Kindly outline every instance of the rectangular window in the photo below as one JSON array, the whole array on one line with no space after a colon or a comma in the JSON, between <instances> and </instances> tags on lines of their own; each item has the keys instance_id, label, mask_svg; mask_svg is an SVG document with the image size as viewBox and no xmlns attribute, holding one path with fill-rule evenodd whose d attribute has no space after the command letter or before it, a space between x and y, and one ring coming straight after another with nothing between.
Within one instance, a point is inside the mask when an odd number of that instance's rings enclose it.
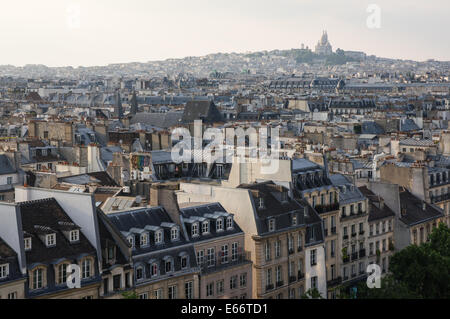
<instances>
[{"instance_id":1,"label":"rectangular window","mask_svg":"<svg viewBox=\"0 0 450 319\"><path fill-rule=\"evenodd\" d=\"M224 280L219 280L221 281L217 281L216 285L217 295L223 295L224 291Z\"/></svg>"},{"instance_id":2,"label":"rectangular window","mask_svg":"<svg viewBox=\"0 0 450 319\"><path fill-rule=\"evenodd\" d=\"M265 245L265 259L266 261L270 261L271 259L271 246L269 242L266 242Z\"/></svg>"},{"instance_id":3,"label":"rectangular window","mask_svg":"<svg viewBox=\"0 0 450 319\"><path fill-rule=\"evenodd\" d=\"M199 224L195 223L193 225L192 223L191 233L192 237L195 237L199 235L198 230L198 225Z\"/></svg>"},{"instance_id":4,"label":"rectangular window","mask_svg":"<svg viewBox=\"0 0 450 319\"><path fill-rule=\"evenodd\" d=\"M238 242L234 242L233 244L232 242L232 261L237 261L238 259Z\"/></svg>"},{"instance_id":5,"label":"rectangular window","mask_svg":"<svg viewBox=\"0 0 450 319\"><path fill-rule=\"evenodd\" d=\"M17 299L17 292L13 292L8 294L8 299L13 300L13 299Z\"/></svg>"},{"instance_id":6,"label":"rectangular window","mask_svg":"<svg viewBox=\"0 0 450 319\"><path fill-rule=\"evenodd\" d=\"M148 293L143 293L139 294L139 299L145 300L143 299L148 299Z\"/></svg>"},{"instance_id":7,"label":"rectangular window","mask_svg":"<svg viewBox=\"0 0 450 319\"><path fill-rule=\"evenodd\" d=\"M215 264L215 248L209 248L207 251L207 265L210 266L214 266Z\"/></svg>"},{"instance_id":8,"label":"rectangular window","mask_svg":"<svg viewBox=\"0 0 450 319\"><path fill-rule=\"evenodd\" d=\"M230 279L230 289L233 290L231 289L236 289L237 287L237 276L235 275L236 276L232 276Z\"/></svg>"},{"instance_id":9,"label":"rectangular window","mask_svg":"<svg viewBox=\"0 0 450 319\"><path fill-rule=\"evenodd\" d=\"M316 250L314 249L315 250L311 250L310 254L310 258L311 266L315 266L317 264L316 257Z\"/></svg>"},{"instance_id":10,"label":"rectangular window","mask_svg":"<svg viewBox=\"0 0 450 319\"><path fill-rule=\"evenodd\" d=\"M214 294L214 283L212 282L208 284L207 283L206 290L206 296L209 297L213 296Z\"/></svg>"},{"instance_id":11,"label":"rectangular window","mask_svg":"<svg viewBox=\"0 0 450 319\"><path fill-rule=\"evenodd\" d=\"M177 299L177 286L175 285L173 286L169 286L168 289L168 299Z\"/></svg>"},{"instance_id":12,"label":"rectangular window","mask_svg":"<svg viewBox=\"0 0 450 319\"><path fill-rule=\"evenodd\" d=\"M246 287L247 281L247 273L243 273L241 274L240 275L240 288L242 288Z\"/></svg>"},{"instance_id":13,"label":"rectangular window","mask_svg":"<svg viewBox=\"0 0 450 319\"><path fill-rule=\"evenodd\" d=\"M156 290L154 290L153 296L154 294L154 299L163 299L163 290L164 289L160 288Z\"/></svg>"},{"instance_id":14,"label":"rectangular window","mask_svg":"<svg viewBox=\"0 0 450 319\"><path fill-rule=\"evenodd\" d=\"M0 265L0 279L3 279L9 276L9 264L2 264L4 265Z\"/></svg>"},{"instance_id":15,"label":"rectangular window","mask_svg":"<svg viewBox=\"0 0 450 319\"><path fill-rule=\"evenodd\" d=\"M199 250L198 252L197 250L197 263L200 267L201 266L204 264L204 252L203 250Z\"/></svg>"},{"instance_id":16,"label":"rectangular window","mask_svg":"<svg viewBox=\"0 0 450 319\"><path fill-rule=\"evenodd\" d=\"M221 262L222 264L227 263L228 263L228 253L229 255L228 245L223 245L222 247L221 258Z\"/></svg>"},{"instance_id":17,"label":"rectangular window","mask_svg":"<svg viewBox=\"0 0 450 319\"><path fill-rule=\"evenodd\" d=\"M46 245L47 247L51 247L56 245L56 234L49 234L47 235L46 236Z\"/></svg>"},{"instance_id":18,"label":"rectangular window","mask_svg":"<svg viewBox=\"0 0 450 319\"><path fill-rule=\"evenodd\" d=\"M317 276L313 276L312 278L311 276L311 288L313 289L317 289L318 287L318 280Z\"/></svg>"},{"instance_id":19,"label":"rectangular window","mask_svg":"<svg viewBox=\"0 0 450 319\"><path fill-rule=\"evenodd\" d=\"M275 257L277 258L281 257L281 241L276 241L275 244Z\"/></svg>"}]
</instances>

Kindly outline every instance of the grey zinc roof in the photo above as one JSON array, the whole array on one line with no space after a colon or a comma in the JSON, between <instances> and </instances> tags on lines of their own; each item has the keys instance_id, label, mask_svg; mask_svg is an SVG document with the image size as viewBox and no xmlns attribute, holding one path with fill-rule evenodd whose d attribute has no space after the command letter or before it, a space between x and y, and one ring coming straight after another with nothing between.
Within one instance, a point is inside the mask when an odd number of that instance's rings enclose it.
<instances>
[{"instance_id":1,"label":"grey zinc roof","mask_svg":"<svg viewBox=\"0 0 450 319\"><path fill-rule=\"evenodd\" d=\"M293 159L292 162L292 169L293 171L300 170L306 170L319 168L319 166L317 164L306 159L300 158L302 159Z\"/></svg>"},{"instance_id":2,"label":"grey zinc roof","mask_svg":"<svg viewBox=\"0 0 450 319\"><path fill-rule=\"evenodd\" d=\"M133 124L140 123L157 127L164 128L169 128L176 125L180 124L183 116L183 112L175 112L159 113L155 113L141 112L143 113L138 113L131 119L130 123Z\"/></svg>"},{"instance_id":3,"label":"grey zinc roof","mask_svg":"<svg viewBox=\"0 0 450 319\"><path fill-rule=\"evenodd\" d=\"M430 140L426 140L420 139L422 140L417 140L412 138L408 138L400 141L400 145L411 146L426 147L433 146L434 144L434 142Z\"/></svg>"},{"instance_id":4,"label":"grey zinc roof","mask_svg":"<svg viewBox=\"0 0 450 319\"><path fill-rule=\"evenodd\" d=\"M12 174L16 172L16 171L11 165L6 155L0 155L0 174Z\"/></svg>"},{"instance_id":5,"label":"grey zinc roof","mask_svg":"<svg viewBox=\"0 0 450 319\"><path fill-rule=\"evenodd\" d=\"M339 195L339 203L345 205L353 202L360 201L366 199L359 189L348 180L345 176L340 174L330 176L330 180L332 181L333 185L338 186L340 190Z\"/></svg>"}]
</instances>

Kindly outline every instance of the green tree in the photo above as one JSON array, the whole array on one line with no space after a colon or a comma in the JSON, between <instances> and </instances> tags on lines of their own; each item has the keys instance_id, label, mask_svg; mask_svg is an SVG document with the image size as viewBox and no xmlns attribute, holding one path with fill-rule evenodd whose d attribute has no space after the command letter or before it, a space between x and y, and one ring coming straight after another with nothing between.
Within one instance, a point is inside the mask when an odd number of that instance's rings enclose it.
<instances>
[{"instance_id":1,"label":"green tree","mask_svg":"<svg viewBox=\"0 0 450 319\"><path fill-rule=\"evenodd\" d=\"M301 297L301 299L323 299L323 298L319 291L315 288L314 289L310 289L304 293Z\"/></svg>"},{"instance_id":2,"label":"green tree","mask_svg":"<svg viewBox=\"0 0 450 319\"><path fill-rule=\"evenodd\" d=\"M394 254L391 258L389 267L391 274L382 279L380 289L369 289L364 281L358 285L358 298L377 298L394 299L399 298L446 299L450 298L450 230L446 225L441 223L429 236L429 241L419 246L413 244Z\"/></svg>"},{"instance_id":3,"label":"green tree","mask_svg":"<svg viewBox=\"0 0 450 319\"><path fill-rule=\"evenodd\" d=\"M137 292L131 291L126 292L122 293L122 295L124 298L125 299L138 299L138 297L136 293Z\"/></svg>"}]
</instances>

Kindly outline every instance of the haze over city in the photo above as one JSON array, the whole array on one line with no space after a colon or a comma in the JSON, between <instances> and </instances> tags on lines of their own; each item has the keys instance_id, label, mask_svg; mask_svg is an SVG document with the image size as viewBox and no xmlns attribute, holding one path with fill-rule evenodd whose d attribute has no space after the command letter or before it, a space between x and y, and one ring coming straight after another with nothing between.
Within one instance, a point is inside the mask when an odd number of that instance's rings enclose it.
<instances>
[{"instance_id":1,"label":"haze over city","mask_svg":"<svg viewBox=\"0 0 450 319\"><path fill-rule=\"evenodd\" d=\"M2 50L0 65L9 64L19 66L30 64L44 64L50 66L90 66L114 63L143 62L190 56L199 56L219 52L240 52L297 48L303 43L313 48L323 29L327 29L334 48L362 51L382 57L409 59L421 61L429 59L450 61L450 43L445 35L450 8L450 3L445 0L420 1L354 0L337 1L287 0L276 1L258 0L235 1L173 0L160 2L139 0L119 1L104 0L92 1L20 0L3 4L0 14L0 23ZM381 27L373 29L368 28L366 22L369 15L366 8L373 2L381 8Z\"/></svg>"}]
</instances>

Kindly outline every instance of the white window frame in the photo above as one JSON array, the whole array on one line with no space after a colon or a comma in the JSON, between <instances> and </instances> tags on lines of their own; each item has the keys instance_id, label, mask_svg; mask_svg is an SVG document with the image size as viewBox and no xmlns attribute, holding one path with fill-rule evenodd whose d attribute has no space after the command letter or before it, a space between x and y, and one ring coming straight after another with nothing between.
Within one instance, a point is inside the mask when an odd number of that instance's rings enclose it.
<instances>
[{"instance_id":1,"label":"white window frame","mask_svg":"<svg viewBox=\"0 0 450 319\"><path fill-rule=\"evenodd\" d=\"M28 251L32 249L32 239L31 237L28 237L24 238L24 247L25 251Z\"/></svg>"},{"instance_id":2,"label":"white window frame","mask_svg":"<svg viewBox=\"0 0 450 319\"><path fill-rule=\"evenodd\" d=\"M276 230L275 223L275 219L273 218L271 219L269 219L268 224L268 231L271 232L275 231Z\"/></svg>"},{"instance_id":3,"label":"white window frame","mask_svg":"<svg viewBox=\"0 0 450 319\"><path fill-rule=\"evenodd\" d=\"M197 223L193 223L191 227L191 235L192 237L196 237L199 236L199 224Z\"/></svg>"},{"instance_id":4,"label":"white window frame","mask_svg":"<svg viewBox=\"0 0 450 319\"><path fill-rule=\"evenodd\" d=\"M4 279L8 277L9 275L9 264L3 264L1 265L0 266L0 279Z\"/></svg>"},{"instance_id":5,"label":"white window frame","mask_svg":"<svg viewBox=\"0 0 450 319\"><path fill-rule=\"evenodd\" d=\"M149 246L149 238L148 233L144 233L140 235L140 245L141 247L145 247Z\"/></svg>"},{"instance_id":6,"label":"white window frame","mask_svg":"<svg viewBox=\"0 0 450 319\"><path fill-rule=\"evenodd\" d=\"M173 227L172 229L171 227L171 241L175 241L179 239L179 231L177 227Z\"/></svg>"},{"instance_id":7,"label":"white window frame","mask_svg":"<svg viewBox=\"0 0 450 319\"><path fill-rule=\"evenodd\" d=\"M227 217L226 223L227 225L226 224L227 229L232 229L234 228L233 217L229 216L230 217Z\"/></svg>"},{"instance_id":8,"label":"white window frame","mask_svg":"<svg viewBox=\"0 0 450 319\"><path fill-rule=\"evenodd\" d=\"M224 229L223 220L222 218L218 218L216 221L216 231L219 232L223 231Z\"/></svg>"},{"instance_id":9,"label":"white window frame","mask_svg":"<svg viewBox=\"0 0 450 319\"><path fill-rule=\"evenodd\" d=\"M79 230L73 230L71 231L70 232L70 241L71 243L76 242L77 242L81 239L80 238Z\"/></svg>"},{"instance_id":10,"label":"white window frame","mask_svg":"<svg viewBox=\"0 0 450 319\"><path fill-rule=\"evenodd\" d=\"M163 234L162 230L159 230L155 232L155 243L158 244L162 244L163 242Z\"/></svg>"},{"instance_id":11,"label":"white window frame","mask_svg":"<svg viewBox=\"0 0 450 319\"><path fill-rule=\"evenodd\" d=\"M82 264L82 275L81 273L82 279L87 279L91 277L92 277L92 260L89 258L85 258L87 259L83 259Z\"/></svg>"},{"instance_id":12,"label":"white window frame","mask_svg":"<svg viewBox=\"0 0 450 319\"><path fill-rule=\"evenodd\" d=\"M50 234L47 234L46 237L46 246L48 247L52 247L56 246L56 234L54 233Z\"/></svg>"},{"instance_id":13,"label":"white window frame","mask_svg":"<svg viewBox=\"0 0 450 319\"><path fill-rule=\"evenodd\" d=\"M209 223L208 221L204 221L202 224L202 234L208 234L209 232Z\"/></svg>"}]
</instances>

